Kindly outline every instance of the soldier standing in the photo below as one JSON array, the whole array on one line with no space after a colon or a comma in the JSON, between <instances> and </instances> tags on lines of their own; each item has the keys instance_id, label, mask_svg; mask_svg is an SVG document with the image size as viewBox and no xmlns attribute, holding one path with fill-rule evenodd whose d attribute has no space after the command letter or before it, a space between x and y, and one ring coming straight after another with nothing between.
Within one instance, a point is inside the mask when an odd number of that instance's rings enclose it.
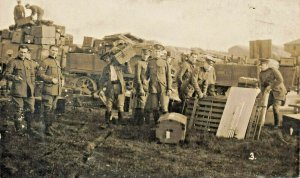
<instances>
[{"instance_id":1,"label":"soldier standing","mask_svg":"<svg viewBox=\"0 0 300 178\"><path fill-rule=\"evenodd\" d=\"M148 93L148 81L146 78L146 73L148 61L149 58L151 58L150 54L150 50L146 48L145 48L143 49L142 50L142 56L140 60L138 60L136 65L135 66L134 89L135 88L136 89L135 104L134 121L134 125L143 125L144 117L144 108L145 106ZM147 123L149 122L148 120Z\"/></svg>"},{"instance_id":2,"label":"soldier standing","mask_svg":"<svg viewBox=\"0 0 300 178\"><path fill-rule=\"evenodd\" d=\"M27 59L27 55L29 48L25 45L20 45L18 51L19 53L17 57L9 62L6 72L6 78L12 82L12 86L11 90L12 100L16 108L14 118L15 127L17 131L22 131L23 127L25 127L23 121L24 117L27 124L27 132L32 133L31 123L33 118L34 108L35 110L34 103L35 102L34 95L35 82L36 70L36 63L31 60Z\"/></svg>"},{"instance_id":3,"label":"soldier standing","mask_svg":"<svg viewBox=\"0 0 300 178\"><path fill-rule=\"evenodd\" d=\"M177 75L177 82L179 90L179 96L181 100L185 100L187 96L188 95L187 90L192 90L188 93L193 93L194 91L194 90L191 84L190 86L191 81L191 77L196 67L196 63L198 56L198 54L193 52L190 55L190 56L187 61L184 62L181 66Z\"/></svg>"},{"instance_id":4,"label":"soldier standing","mask_svg":"<svg viewBox=\"0 0 300 178\"><path fill-rule=\"evenodd\" d=\"M216 96L215 86L216 80L216 75L214 65L216 61L215 60L213 57L207 55L205 58L208 65L206 66L206 70L208 74L207 75L207 83L208 87L207 90L207 94L210 96Z\"/></svg>"},{"instance_id":5,"label":"soldier standing","mask_svg":"<svg viewBox=\"0 0 300 178\"><path fill-rule=\"evenodd\" d=\"M155 44L154 47L153 57L148 63L146 74L147 79L149 79L149 96L148 96L146 105L145 110L145 114L146 122L150 117L150 113L153 112L153 117L156 124L160 116L159 111L159 107L160 105L163 113L164 114L168 112L169 97L171 93L172 89L172 83L171 70L169 65L165 59L163 59L165 52L164 53L165 48L161 45L159 44Z\"/></svg>"},{"instance_id":6,"label":"soldier standing","mask_svg":"<svg viewBox=\"0 0 300 178\"><path fill-rule=\"evenodd\" d=\"M260 84L261 92L264 93L270 92L268 102L267 108L268 108L272 105L273 106L274 122L274 129L278 128L279 122L279 108L285 100L287 91L285 87L283 82L284 82L283 78L279 70L273 67L269 67L269 59L260 59L260 63L261 71L259 75L259 80Z\"/></svg>"},{"instance_id":7,"label":"soldier standing","mask_svg":"<svg viewBox=\"0 0 300 178\"><path fill-rule=\"evenodd\" d=\"M49 51L49 57L43 60L39 69L39 76L44 83L43 85L42 92L42 104L44 108L44 114L45 134L49 136L52 136L53 134L51 130L52 128L52 124L55 118L55 111L58 99L61 94L62 91L63 77L61 68L60 63L56 58L58 54L58 47L54 45L51 45Z\"/></svg>"},{"instance_id":8,"label":"soldier standing","mask_svg":"<svg viewBox=\"0 0 300 178\"><path fill-rule=\"evenodd\" d=\"M31 15L30 15L33 19L33 15L34 17L37 13L37 22L39 25L41 21L44 14L44 11L41 7L34 5L27 4L25 5L26 9L30 9L31 11Z\"/></svg>"},{"instance_id":9,"label":"soldier standing","mask_svg":"<svg viewBox=\"0 0 300 178\"><path fill-rule=\"evenodd\" d=\"M125 98L126 86L125 81L123 75L124 65L120 64L112 53L108 53L103 56L103 59L109 64L104 67L101 78L100 83L101 83L100 90L101 91L105 84L106 88L105 92L106 100L105 125L103 127L109 126L109 124L110 118L112 114L113 104L116 100L117 101L118 113L118 120L119 122L123 122L124 116L123 117ZM128 73L132 73L130 66L127 61L125 64L125 72Z\"/></svg>"},{"instance_id":10,"label":"soldier standing","mask_svg":"<svg viewBox=\"0 0 300 178\"><path fill-rule=\"evenodd\" d=\"M17 26L17 20L21 19L25 17L25 11L24 7L21 3L21 0L19 0L17 1L18 5L15 6L14 11L14 17L15 23Z\"/></svg>"}]
</instances>

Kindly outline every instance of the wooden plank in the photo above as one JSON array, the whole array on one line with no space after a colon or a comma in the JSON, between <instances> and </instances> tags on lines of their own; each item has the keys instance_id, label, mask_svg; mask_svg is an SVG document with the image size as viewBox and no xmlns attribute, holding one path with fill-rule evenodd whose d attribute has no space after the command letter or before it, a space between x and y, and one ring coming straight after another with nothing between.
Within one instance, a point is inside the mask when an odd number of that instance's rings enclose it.
<instances>
[{"instance_id":1,"label":"wooden plank","mask_svg":"<svg viewBox=\"0 0 300 178\"><path fill-rule=\"evenodd\" d=\"M220 137L224 137L228 138L232 136L229 135L235 135L233 136L239 139L244 139L249 121L255 101L256 98L259 92L259 89L247 88L232 87L230 91L228 99L225 107L219 127L217 132L217 136ZM234 134L230 134L233 130Z\"/></svg>"},{"instance_id":2,"label":"wooden plank","mask_svg":"<svg viewBox=\"0 0 300 178\"><path fill-rule=\"evenodd\" d=\"M206 108L200 107L199 106L198 111L209 111L210 113L210 111L214 113L223 113L224 109L220 108Z\"/></svg>"},{"instance_id":3,"label":"wooden plank","mask_svg":"<svg viewBox=\"0 0 300 178\"><path fill-rule=\"evenodd\" d=\"M203 118L199 119L194 119L196 120L193 122L197 123L206 122L215 123L219 124L220 123L220 119L212 119L206 118Z\"/></svg>"},{"instance_id":4,"label":"wooden plank","mask_svg":"<svg viewBox=\"0 0 300 178\"><path fill-rule=\"evenodd\" d=\"M223 108L225 107L225 104L217 103L199 103L200 107L202 106L203 107L208 105L211 106Z\"/></svg>"},{"instance_id":5,"label":"wooden plank","mask_svg":"<svg viewBox=\"0 0 300 178\"><path fill-rule=\"evenodd\" d=\"M201 122L198 121L193 124L195 125L201 126L202 124L202 126L213 127L218 128L219 127L219 123L213 123L208 121L204 122L205 121Z\"/></svg>"},{"instance_id":6,"label":"wooden plank","mask_svg":"<svg viewBox=\"0 0 300 178\"><path fill-rule=\"evenodd\" d=\"M215 128L209 128L198 126L194 126L196 130L199 130L213 132L217 132L217 129Z\"/></svg>"},{"instance_id":7,"label":"wooden plank","mask_svg":"<svg viewBox=\"0 0 300 178\"><path fill-rule=\"evenodd\" d=\"M207 112L196 112L197 115L206 116L212 117L216 117L221 119L222 115L222 114L211 113Z\"/></svg>"}]
</instances>

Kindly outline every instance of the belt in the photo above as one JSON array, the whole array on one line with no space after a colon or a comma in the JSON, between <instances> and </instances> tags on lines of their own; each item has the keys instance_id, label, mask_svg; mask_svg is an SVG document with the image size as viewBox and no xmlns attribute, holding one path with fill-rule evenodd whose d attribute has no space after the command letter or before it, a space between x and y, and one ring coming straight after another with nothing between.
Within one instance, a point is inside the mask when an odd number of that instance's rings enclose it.
<instances>
[{"instance_id":1,"label":"belt","mask_svg":"<svg viewBox=\"0 0 300 178\"><path fill-rule=\"evenodd\" d=\"M117 80L115 81L111 81L111 84L117 84L121 83Z\"/></svg>"}]
</instances>

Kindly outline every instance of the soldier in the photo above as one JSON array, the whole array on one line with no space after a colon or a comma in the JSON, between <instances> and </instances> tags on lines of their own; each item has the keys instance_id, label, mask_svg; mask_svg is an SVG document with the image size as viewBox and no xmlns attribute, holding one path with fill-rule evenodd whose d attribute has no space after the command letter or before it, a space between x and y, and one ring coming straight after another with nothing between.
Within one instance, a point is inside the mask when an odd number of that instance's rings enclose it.
<instances>
[{"instance_id":1,"label":"soldier","mask_svg":"<svg viewBox=\"0 0 300 178\"><path fill-rule=\"evenodd\" d=\"M21 0L19 0L17 1L18 5L15 6L14 11L14 17L15 23L17 26L17 20L21 19L25 17L25 10L23 5L21 5Z\"/></svg>"},{"instance_id":2,"label":"soldier","mask_svg":"<svg viewBox=\"0 0 300 178\"><path fill-rule=\"evenodd\" d=\"M285 87L283 82L284 82L283 78L279 70L273 67L269 67L269 59L260 59L260 63L261 71L259 75L259 79L261 91L262 93L266 93L270 92L267 108L268 108L272 105L273 105L274 123L274 129L278 128L279 122L279 108L285 100L287 91Z\"/></svg>"},{"instance_id":3,"label":"soldier","mask_svg":"<svg viewBox=\"0 0 300 178\"><path fill-rule=\"evenodd\" d=\"M33 15L34 17L37 13L37 22L39 25L41 21L44 14L44 10L38 6L34 5L27 4L25 5L26 9L30 9L31 11L31 15L30 15L33 19Z\"/></svg>"},{"instance_id":4,"label":"soldier","mask_svg":"<svg viewBox=\"0 0 300 178\"><path fill-rule=\"evenodd\" d=\"M49 49L49 57L43 60L39 69L39 76L44 83L43 85L42 92L42 103L44 110L44 114L45 134L49 136L52 136L53 134L51 130L52 128L52 124L56 116L55 117L55 112L56 106L58 99L61 94L62 91L63 77L61 69L60 63L56 58L58 54L58 47L54 45L51 45Z\"/></svg>"},{"instance_id":5,"label":"soldier","mask_svg":"<svg viewBox=\"0 0 300 178\"><path fill-rule=\"evenodd\" d=\"M161 45L157 44L154 45L153 57L148 63L146 74L147 79L149 79L149 94L145 108L145 115L146 121L148 121L150 117L150 113L153 112L153 117L156 124L160 116L159 111L159 107L160 105L163 113L164 114L168 112L169 97L171 93L172 89L172 85L171 70L169 65L166 60L162 58L164 56L165 52L164 53L165 48Z\"/></svg>"},{"instance_id":6,"label":"soldier","mask_svg":"<svg viewBox=\"0 0 300 178\"><path fill-rule=\"evenodd\" d=\"M29 48L25 45L19 45L19 53L17 57L9 62L8 67L6 71L6 78L12 82L12 86L11 90L12 100L15 106L16 106L16 110L14 116L15 127L17 131L22 131L24 126L23 119L25 115L25 120L27 124L27 132L32 133L31 123L33 118L34 109L34 95L36 67L36 63L26 58Z\"/></svg>"},{"instance_id":7,"label":"soldier","mask_svg":"<svg viewBox=\"0 0 300 178\"><path fill-rule=\"evenodd\" d=\"M118 122L123 122L124 117L123 117L125 98L126 86L125 81L123 75L124 65L121 65L117 60L113 54L114 53L106 53L102 58L109 64L104 67L100 81L101 86L100 87L100 92L103 88L105 84L106 88L105 92L106 100L106 104L105 121L105 125L103 125L103 129L104 128L110 125L109 124L110 118L112 114L113 104L116 100L117 101L118 113ZM130 66L127 61L125 64L125 72L128 73L132 73Z\"/></svg>"},{"instance_id":8,"label":"soldier","mask_svg":"<svg viewBox=\"0 0 300 178\"><path fill-rule=\"evenodd\" d=\"M135 104L134 121L134 125L143 125L144 117L144 108L145 106L148 93L148 83L149 83L146 78L146 73L148 61L151 57L150 54L151 51L149 49L145 48L143 49L142 50L142 56L140 60L138 60L136 65L135 66L135 67L134 88L136 89ZM147 123L149 122L148 120Z\"/></svg>"},{"instance_id":9,"label":"soldier","mask_svg":"<svg viewBox=\"0 0 300 178\"><path fill-rule=\"evenodd\" d=\"M207 63L205 64L209 64L206 67L206 71L208 72L206 81L207 81L208 88L207 90L207 94L210 96L216 96L215 87L216 79L216 75L214 65L216 61L215 60L213 57L207 55L206 57L205 55L205 59Z\"/></svg>"},{"instance_id":10,"label":"soldier","mask_svg":"<svg viewBox=\"0 0 300 178\"><path fill-rule=\"evenodd\" d=\"M209 61L211 60L206 59L204 62L204 66L196 69L193 73L191 81L192 88L193 87L197 97L202 98L206 96L207 94L207 89L208 87L207 80L209 72L208 71L210 64L209 66ZM192 93L189 93L188 96L192 97Z\"/></svg>"},{"instance_id":11,"label":"soldier","mask_svg":"<svg viewBox=\"0 0 300 178\"><path fill-rule=\"evenodd\" d=\"M182 101L186 99L187 96L186 95L187 93L185 92L189 86L191 87L190 82L192 74L194 71L196 66L196 62L198 57L198 54L193 52L190 55L190 56L187 61L184 62L181 66L177 75L177 80L179 96ZM189 89L193 90L193 88L191 88Z\"/></svg>"}]
</instances>

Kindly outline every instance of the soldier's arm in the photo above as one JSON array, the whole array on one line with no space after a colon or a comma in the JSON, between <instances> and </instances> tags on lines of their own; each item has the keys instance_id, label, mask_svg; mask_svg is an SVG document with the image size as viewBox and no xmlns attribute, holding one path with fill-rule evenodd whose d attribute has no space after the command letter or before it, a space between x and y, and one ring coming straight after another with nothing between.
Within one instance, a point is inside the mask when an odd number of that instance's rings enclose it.
<instances>
[{"instance_id":1,"label":"soldier's arm","mask_svg":"<svg viewBox=\"0 0 300 178\"><path fill-rule=\"evenodd\" d=\"M142 82L140 77L141 73L141 66L138 62L135 66L135 78L137 86L137 90L140 91L142 88Z\"/></svg>"},{"instance_id":2,"label":"soldier's arm","mask_svg":"<svg viewBox=\"0 0 300 178\"><path fill-rule=\"evenodd\" d=\"M125 65L126 69L126 73L130 74L134 73L132 71L131 66L129 62L126 62Z\"/></svg>"},{"instance_id":3,"label":"soldier's arm","mask_svg":"<svg viewBox=\"0 0 300 178\"><path fill-rule=\"evenodd\" d=\"M208 85L207 80L204 80L203 85L203 95L207 96L205 95L207 95Z\"/></svg>"},{"instance_id":4,"label":"soldier's arm","mask_svg":"<svg viewBox=\"0 0 300 178\"><path fill-rule=\"evenodd\" d=\"M47 83L52 83L53 76L52 78L52 76L48 76L46 73L47 70L49 66L44 62L42 62L40 66L38 71L38 75L42 81L46 82Z\"/></svg>"},{"instance_id":5,"label":"soldier's arm","mask_svg":"<svg viewBox=\"0 0 300 178\"><path fill-rule=\"evenodd\" d=\"M273 88L279 85L284 82L283 78L279 70L276 69L272 69L275 77L275 80L271 82L271 88Z\"/></svg>"},{"instance_id":6,"label":"soldier's arm","mask_svg":"<svg viewBox=\"0 0 300 178\"><path fill-rule=\"evenodd\" d=\"M194 88L196 92L199 96L203 93L202 92L199 86L198 81L198 74L199 70L194 70L191 77L191 81L192 85Z\"/></svg>"},{"instance_id":7,"label":"soldier's arm","mask_svg":"<svg viewBox=\"0 0 300 178\"><path fill-rule=\"evenodd\" d=\"M167 62L166 65L166 72L167 76L166 74L167 78L167 90L172 90L172 81L171 68L169 64Z\"/></svg>"},{"instance_id":8,"label":"soldier's arm","mask_svg":"<svg viewBox=\"0 0 300 178\"><path fill-rule=\"evenodd\" d=\"M109 66L108 64L107 66L105 66L102 72L101 79L100 77L100 82L99 91L101 91L104 87L105 84L108 80L108 76L109 78L108 74Z\"/></svg>"},{"instance_id":9,"label":"soldier's arm","mask_svg":"<svg viewBox=\"0 0 300 178\"><path fill-rule=\"evenodd\" d=\"M177 81L180 86L183 82L183 76L187 70L187 65L185 64L183 64L179 71L177 75Z\"/></svg>"},{"instance_id":10,"label":"soldier's arm","mask_svg":"<svg viewBox=\"0 0 300 178\"><path fill-rule=\"evenodd\" d=\"M17 76L16 77L13 73L14 69L14 60L13 60L9 61L9 62L7 66L7 69L5 71L5 78L8 80L13 81L15 80Z\"/></svg>"},{"instance_id":11,"label":"soldier's arm","mask_svg":"<svg viewBox=\"0 0 300 178\"><path fill-rule=\"evenodd\" d=\"M25 16L25 11L24 7L21 8L22 14L23 19Z\"/></svg>"}]
</instances>

